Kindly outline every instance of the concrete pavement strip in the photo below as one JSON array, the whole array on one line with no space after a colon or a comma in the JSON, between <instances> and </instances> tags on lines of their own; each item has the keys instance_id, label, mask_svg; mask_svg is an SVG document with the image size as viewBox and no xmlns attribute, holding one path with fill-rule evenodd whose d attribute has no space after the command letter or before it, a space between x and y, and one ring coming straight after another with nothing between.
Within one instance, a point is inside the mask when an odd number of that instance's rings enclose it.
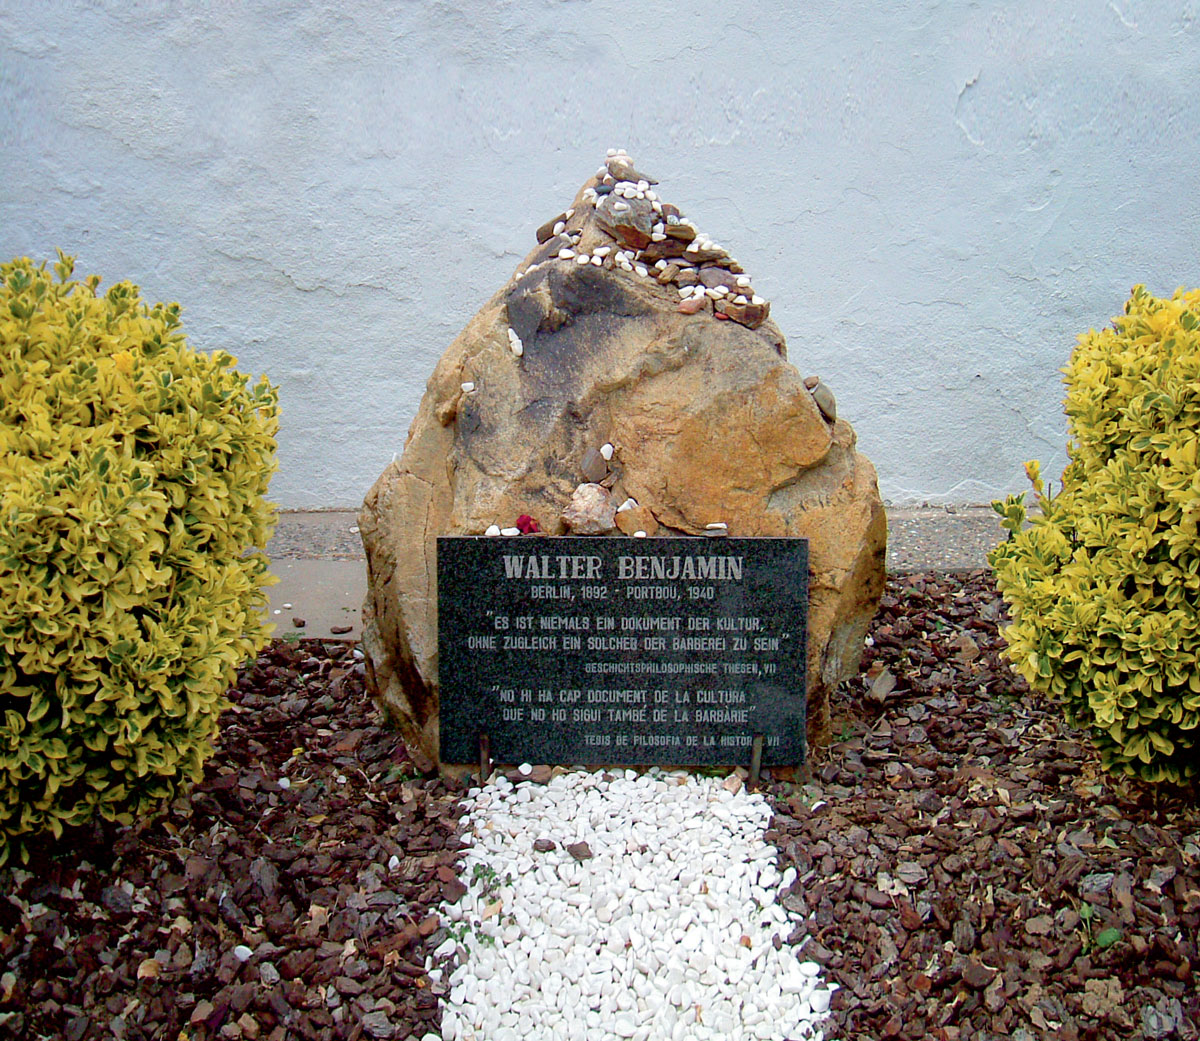
<instances>
[{"instance_id":1,"label":"concrete pavement strip","mask_svg":"<svg viewBox=\"0 0 1200 1041\"><path fill-rule=\"evenodd\" d=\"M367 586L365 562L354 511L320 511L316 512L282 512L268 551L278 583L267 590L270 599L269 614L277 637L297 636L357 640L361 633L361 609ZM967 570L986 567L986 553L1002 539L999 519L989 507L889 509L888 571L896 572L932 570ZM349 631L335 634L332 629L348 627ZM302 619L303 627L293 623Z\"/></svg>"}]
</instances>

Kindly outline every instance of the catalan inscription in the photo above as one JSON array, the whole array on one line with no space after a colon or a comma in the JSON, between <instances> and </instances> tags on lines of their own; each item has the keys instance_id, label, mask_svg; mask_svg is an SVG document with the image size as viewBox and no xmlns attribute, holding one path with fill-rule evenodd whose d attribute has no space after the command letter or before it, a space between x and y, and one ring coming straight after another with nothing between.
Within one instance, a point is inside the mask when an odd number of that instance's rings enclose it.
<instances>
[{"instance_id":1,"label":"catalan inscription","mask_svg":"<svg viewBox=\"0 0 1200 1041\"><path fill-rule=\"evenodd\" d=\"M755 735L764 735L763 764L798 764L804 760L807 596L807 541L800 539L463 538L438 538L439 679L441 759L454 764L477 761L479 734L487 733L493 757L502 762L723 765L747 762Z\"/></svg>"}]
</instances>

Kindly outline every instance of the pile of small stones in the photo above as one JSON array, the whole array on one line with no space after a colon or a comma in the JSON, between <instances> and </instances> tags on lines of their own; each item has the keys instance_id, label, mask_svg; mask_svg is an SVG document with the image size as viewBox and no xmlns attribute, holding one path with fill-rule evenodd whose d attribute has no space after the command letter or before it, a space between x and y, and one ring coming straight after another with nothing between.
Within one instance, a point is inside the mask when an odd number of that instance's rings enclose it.
<instances>
[{"instance_id":1,"label":"pile of small stones","mask_svg":"<svg viewBox=\"0 0 1200 1041\"><path fill-rule=\"evenodd\" d=\"M543 264L561 263L597 267L656 282L679 293L678 312L690 315L707 313L717 320L732 320L754 330L769 317L770 303L755 293L749 276L725 248L706 235L675 206L662 200L652 186L659 182L638 170L625 150L609 149L605 162L583 188L578 205L554 216L537 229L538 248L527 268L516 271L518 281ZM619 465L612 463L619 446L608 443L588 449L579 463L582 478L562 516L563 524L575 535L603 535L617 530L631 537L655 536L660 526L652 511L628 497L618 507L611 493L619 478ZM837 415L834 395L817 376L803 380L824 420L834 424ZM516 524L491 524L484 535L513 537L538 532ZM508 347L516 359L524 356L525 346L515 329L507 329ZM728 534L727 522L716 520L705 525L704 536L719 537ZM475 393L475 381L461 383L462 394Z\"/></svg>"},{"instance_id":2,"label":"pile of small stones","mask_svg":"<svg viewBox=\"0 0 1200 1041\"><path fill-rule=\"evenodd\" d=\"M445 902L439 912L450 933L428 961L428 976L445 994L441 1027L444 1041L515 1041L527 1039L793 1039L822 1037L819 1024L829 1010L832 989L820 983L821 968L789 942L801 923L776 899L796 881L796 869L777 870L778 851L762 839L773 811L761 795L748 793L737 773L722 780L662 772L555 770L547 783L534 783L533 767L523 765L516 784L503 774L470 791L463 805L468 849L458 869L469 889L457 903Z\"/></svg>"},{"instance_id":3,"label":"pile of small stones","mask_svg":"<svg viewBox=\"0 0 1200 1041\"><path fill-rule=\"evenodd\" d=\"M617 269L642 279L654 278L661 285L674 287L680 296L679 311L688 315L708 310L717 320L732 320L753 329L761 325L770 314L770 303L754 292L751 280L727 250L704 234L673 205L662 201L652 186L659 182L637 170L626 152L610 148L605 163L583 189L582 200L594 212L594 221L587 221L583 208L572 208L553 217L537 230L537 239L542 248L535 263L552 260ZM519 339L511 345L519 355Z\"/></svg>"}]
</instances>

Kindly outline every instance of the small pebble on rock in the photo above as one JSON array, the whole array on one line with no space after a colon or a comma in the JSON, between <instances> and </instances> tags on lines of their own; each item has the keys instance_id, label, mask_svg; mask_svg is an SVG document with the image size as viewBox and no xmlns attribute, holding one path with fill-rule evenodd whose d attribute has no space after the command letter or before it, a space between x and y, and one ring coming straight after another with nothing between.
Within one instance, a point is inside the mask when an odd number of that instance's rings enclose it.
<instances>
[{"instance_id":1,"label":"small pebble on rock","mask_svg":"<svg viewBox=\"0 0 1200 1041\"><path fill-rule=\"evenodd\" d=\"M587 482L598 483L604 479L608 472L607 460L600 450L589 448L585 453L581 463L581 471Z\"/></svg>"},{"instance_id":2,"label":"small pebble on rock","mask_svg":"<svg viewBox=\"0 0 1200 1041\"><path fill-rule=\"evenodd\" d=\"M811 391L814 400L823 416L828 422L833 423L836 419L836 402L833 394L825 384L818 383Z\"/></svg>"}]
</instances>

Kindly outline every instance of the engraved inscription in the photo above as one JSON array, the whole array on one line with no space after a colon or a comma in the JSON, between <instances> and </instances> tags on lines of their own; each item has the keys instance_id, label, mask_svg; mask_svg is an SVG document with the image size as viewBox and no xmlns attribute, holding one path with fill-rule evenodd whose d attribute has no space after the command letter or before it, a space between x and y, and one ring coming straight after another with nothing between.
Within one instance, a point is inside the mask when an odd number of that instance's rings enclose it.
<instances>
[{"instance_id":1,"label":"engraved inscription","mask_svg":"<svg viewBox=\"0 0 1200 1041\"><path fill-rule=\"evenodd\" d=\"M628 540L609 538L528 539L532 547L488 539L438 539L440 716L442 757L447 762L474 762L479 734L487 733L496 760L580 763L730 763L744 761L757 733L764 737L764 763L799 763L804 757L805 636L807 604L807 543L794 539L646 539L630 553Z\"/></svg>"}]
</instances>

